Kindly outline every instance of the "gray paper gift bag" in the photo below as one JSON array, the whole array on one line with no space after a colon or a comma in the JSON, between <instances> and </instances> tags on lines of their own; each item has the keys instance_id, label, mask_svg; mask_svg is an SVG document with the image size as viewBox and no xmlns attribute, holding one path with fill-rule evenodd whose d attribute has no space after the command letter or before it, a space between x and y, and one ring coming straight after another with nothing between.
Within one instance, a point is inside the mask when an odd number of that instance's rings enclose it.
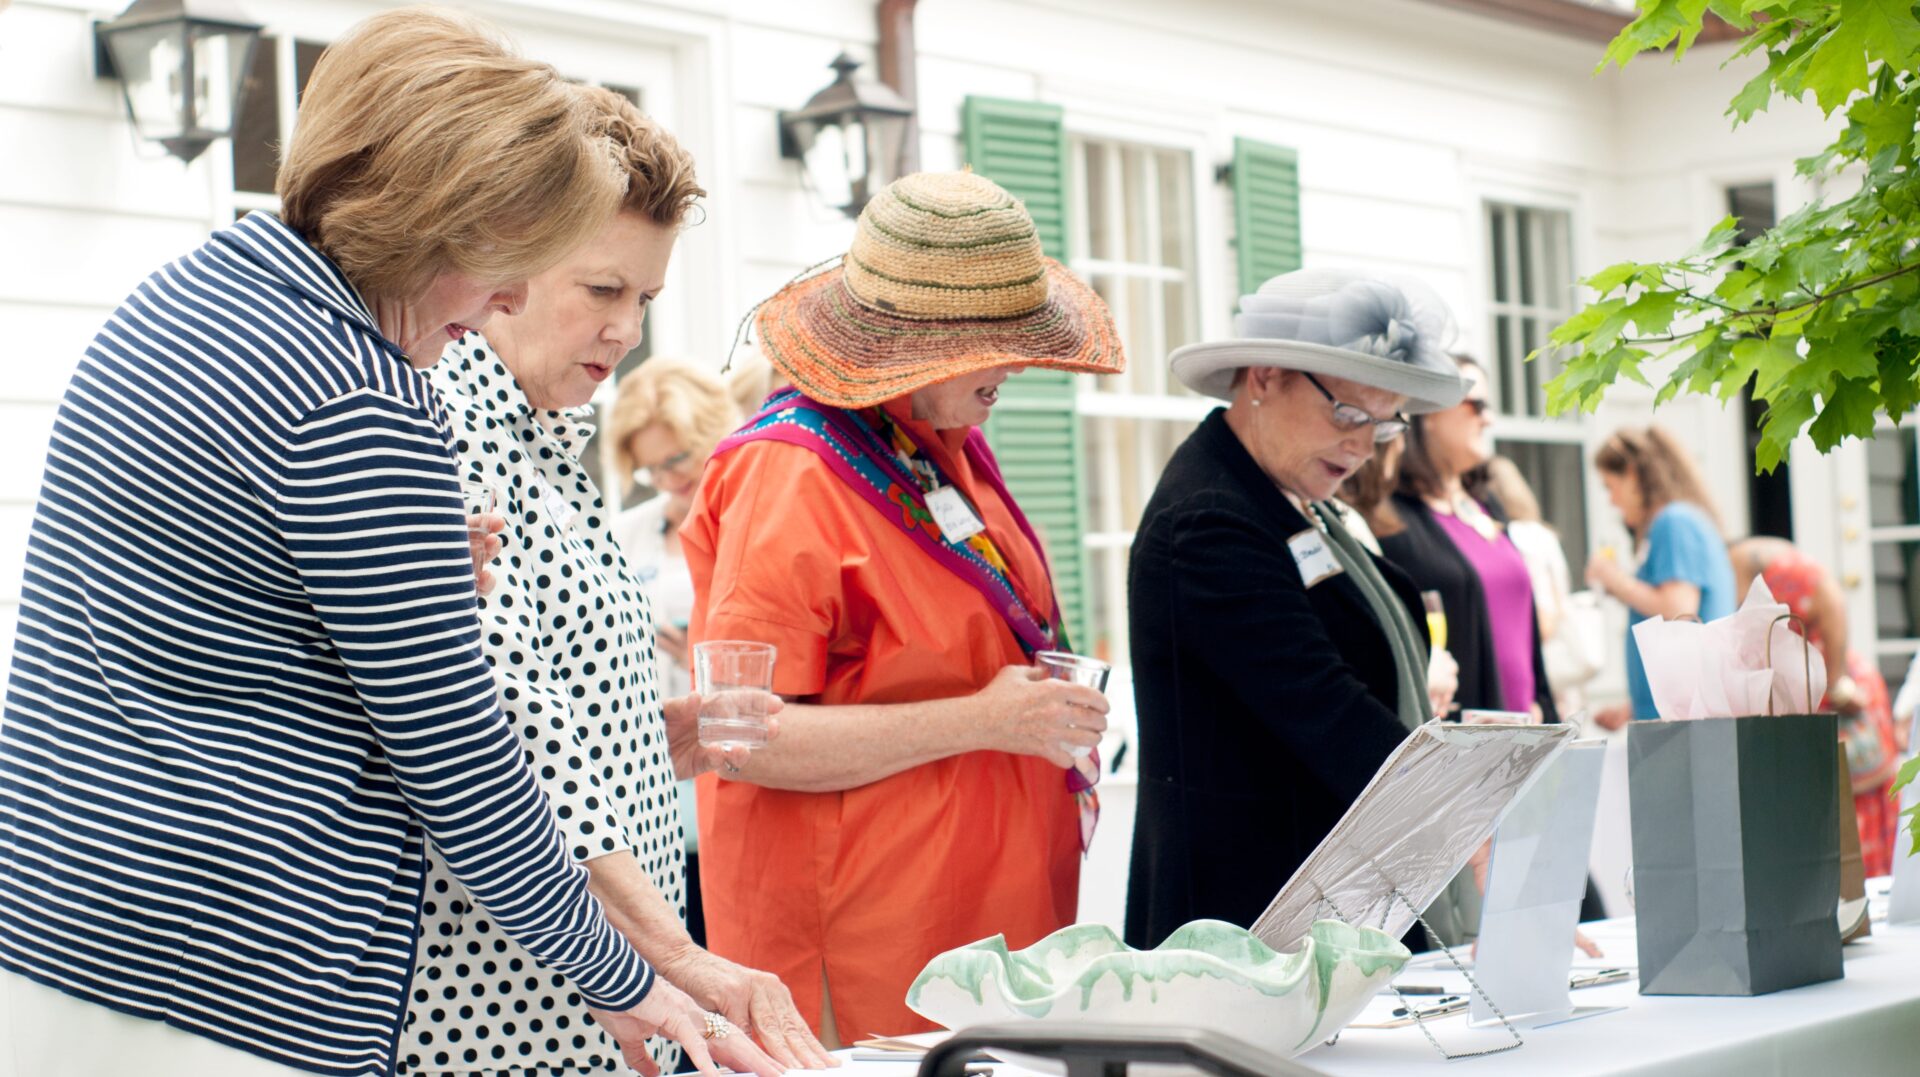
<instances>
[{"instance_id":1,"label":"gray paper gift bag","mask_svg":"<svg viewBox=\"0 0 1920 1077\"><path fill-rule=\"evenodd\" d=\"M1842 956L1836 909L1840 883L1836 720L1832 713L1632 722L1628 743L1634 894L1642 994L1756 995L1842 977Z\"/></svg>"}]
</instances>

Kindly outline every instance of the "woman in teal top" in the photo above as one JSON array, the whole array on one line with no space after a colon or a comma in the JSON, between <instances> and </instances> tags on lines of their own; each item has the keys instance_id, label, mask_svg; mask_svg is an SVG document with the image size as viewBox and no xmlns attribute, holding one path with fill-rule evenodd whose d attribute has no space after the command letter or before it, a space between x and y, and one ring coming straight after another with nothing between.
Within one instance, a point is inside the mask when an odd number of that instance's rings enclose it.
<instances>
[{"instance_id":1,"label":"woman in teal top","mask_svg":"<svg viewBox=\"0 0 1920 1077\"><path fill-rule=\"evenodd\" d=\"M1595 463L1611 500L1634 539L1641 558L1637 571L1631 572L1606 548L1589 560L1587 582L1628 605L1630 614L1626 652L1630 703L1600 709L1592 716L1604 729L1619 729L1629 719L1658 718L1631 626L1650 617L1695 616L1706 622L1732 614L1738 603L1733 572L1714 509L1687 451L1659 427L1622 429L1609 437L1596 454Z\"/></svg>"}]
</instances>

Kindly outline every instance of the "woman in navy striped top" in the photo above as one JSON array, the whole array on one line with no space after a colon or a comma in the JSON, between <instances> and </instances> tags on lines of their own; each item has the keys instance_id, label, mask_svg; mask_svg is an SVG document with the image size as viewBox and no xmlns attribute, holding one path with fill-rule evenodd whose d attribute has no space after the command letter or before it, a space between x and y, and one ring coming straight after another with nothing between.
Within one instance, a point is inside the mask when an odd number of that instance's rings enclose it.
<instances>
[{"instance_id":1,"label":"woman in navy striped top","mask_svg":"<svg viewBox=\"0 0 1920 1077\"><path fill-rule=\"evenodd\" d=\"M422 371L447 341L524 302L525 280L610 220L624 185L592 113L549 67L516 58L480 23L417 8L371 17L331 48L315 69L279 179L285 221L257 212L147 279L106 323L79 365L58 412L28 550L21 617L0 735L0 1027L13 1053L0 1074L308 1072L389 1075L417 942L426 840L507 933L576 984L637 1069L653 1072L643 1039L661 1030L702 1060L701 1009L651 970L609 925L565 849L499 706L477 632L475 582L445 409ZM776 1072L743 1036L714 1043L724 1062Z\"/></svg>"}]
</instances>

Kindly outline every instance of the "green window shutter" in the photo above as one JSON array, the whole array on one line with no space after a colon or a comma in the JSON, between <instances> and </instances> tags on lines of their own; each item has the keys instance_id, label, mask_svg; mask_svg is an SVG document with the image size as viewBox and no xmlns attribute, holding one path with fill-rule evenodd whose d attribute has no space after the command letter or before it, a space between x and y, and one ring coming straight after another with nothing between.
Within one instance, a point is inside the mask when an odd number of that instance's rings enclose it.
<instances>
[{"instance_id":1,"label":"green window shutter","mask_svg":"<svg viewBox=\"0 0 1920 1077\"><path fill-rule=\"evenodd\" d=\"M1066 623L1077 647L1090 648L1094 642L1086 637L1086 587L1090 573L1083 539L1085 531L1084 478L1074 376L1061 371L1030 370L1006 382L985 431L1003 470L1009 489L1043 540ZM964 153L967 164L1020 199L1033 217L1045 253L1059 260L1066 257L1067 147L1061 108L1038 102L968 97L963 108Z\"/></svg>"},{"instance_id":2,"label":"green window shutter","mask_svg":"<svg viewBox=\"0 0 1920 1077\"><path fill-rule=\"evenodd\" d=\"M1302 267L1297 154L1292 148L1236 137L1232 169L1238 270L1241 294L1251 294L1268 278Z\"/></svg>"}]
</instances>

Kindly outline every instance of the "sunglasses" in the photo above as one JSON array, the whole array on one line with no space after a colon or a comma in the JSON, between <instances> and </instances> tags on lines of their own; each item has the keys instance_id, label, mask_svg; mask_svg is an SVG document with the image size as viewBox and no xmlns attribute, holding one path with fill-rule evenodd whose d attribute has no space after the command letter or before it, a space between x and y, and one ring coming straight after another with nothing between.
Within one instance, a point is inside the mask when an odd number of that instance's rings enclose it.
<instances>
[{"instance_id":1,"label":"sunglasses","mask_svg":"<svg viewBox=\"0 0 1920 1077\"><path fill-rule=\"evenodd\" d=\"M1409 424L1404 416L1397 414L1388 418L1377 418L1358 406L1340 401L1310 373L1302 371L1307 381L1332 405L1332 416L1335 427L1345 432L1355 431L1371 426L1373 430L1373 439L1376 444L1389 442L1404 434Z\"/></svg>"}]
</instances>

